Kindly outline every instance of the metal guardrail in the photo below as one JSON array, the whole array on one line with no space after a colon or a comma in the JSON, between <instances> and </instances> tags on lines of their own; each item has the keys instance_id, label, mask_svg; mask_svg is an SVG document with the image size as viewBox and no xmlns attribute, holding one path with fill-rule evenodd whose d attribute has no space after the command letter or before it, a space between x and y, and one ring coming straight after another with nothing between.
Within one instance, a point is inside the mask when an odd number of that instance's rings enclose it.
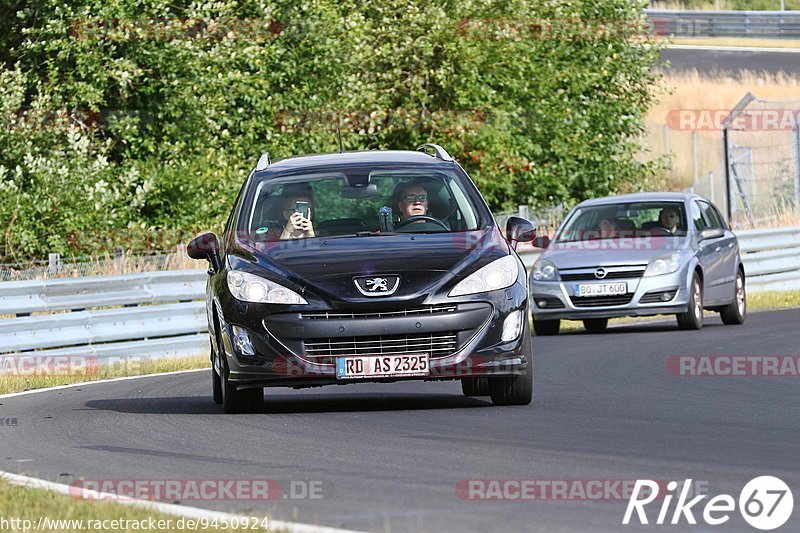
<instances>
[{"instance_id":1,"label":"metal guardrail","mask_svg":"<svg viewBox=\"0 0 800 533\"><path fill-rule=\"evenodd\" d=\"M747 287L750 292L773 291L800 290L800 227L791 227L762 230L748 230L737 232L741 249L743 253L742 259L747 275Z\"/></svg>"},{"instance_id":2,"label":"metal guardrail","mask_svg":"<svg viewBox=\"0 0 800 533\"><path fill-rule=\"evenodd\" d=\"M207 353L209 349L204 299L206 272L201 270L178 271L85 278L8 282L0 283L0 315L14 315L0 320L0 354L19 353L23 355L96 357L100 363L127 357L159 358ZM746 270L748 291L755 292L770 290L800 290L800 227L763 230L737 231ZM541 252L523 245L518 252L529 268Z\"/></svg>"},{"instance_id":3,"label":"metal guardrail","mask_svg":"<svg viewBox=\"0 0 800 533\"><path fill-rule=\"evenodd\" d=\"M89 308L189 300L197 299L203 293L207 276L204 270L183 270L122 275L6 282L0 284L0 315L20 314L64 310L80 310Z\"/></svg>"},{"instance_id":4,"label":"metal guardrail","mask_svg":"<svg viewBox=\"0 0 800 533\"><path fill-rule=\"evenodd\" d=\"M156 357L195 355L208 350L206 311L203 301L207 274L202 270L186 270L99 277L9 282L0 283L0 314L14 317L0 320L0 354L16 353L41 356L81 356L97 358L100 362L125 356Z\"/></svg>"},{"instance_id":5,"label":"metal guardrail","mask_svg":"<svg viewBox=\"0 0 800 533\"><path fill-rule=\"evenodd\" d=\"M800 39L800 12L796 11L704 11L682 10L661 10L649 9L645 11L652 29L653 34L661 36L692 37L729 37L783 39Z\"/></svg>"},{"instance_id":6,"label":"metal guardrail","mask_svg":"<svg viewBox=\"0 0 800 533\"><path fill-rule=\"evenodd\" d=\"M760 230L750 230L736 231L742 253L742 260L747 277L747 287L749 292L800 290L800 227L791 227ZM529 270L542 250L520 247L518 253Z\"/></svg>"}]
</instances>

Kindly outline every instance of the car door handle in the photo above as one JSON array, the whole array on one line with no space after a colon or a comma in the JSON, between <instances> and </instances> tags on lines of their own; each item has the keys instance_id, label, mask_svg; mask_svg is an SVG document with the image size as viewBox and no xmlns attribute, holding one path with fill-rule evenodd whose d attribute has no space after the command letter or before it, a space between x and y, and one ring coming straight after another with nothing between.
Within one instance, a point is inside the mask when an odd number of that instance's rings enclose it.
<instances>
[{"instance_id":1,"label":"car door handle","mask_svg":"<svg viewBox=\"0 0 800 533\"><path fill-rule=\"evenodd\" d=\"M716 251L714 252L718 252L722 249L721 248L720 246L716 246L714 250Z\"/></svg>"}]
</instances>

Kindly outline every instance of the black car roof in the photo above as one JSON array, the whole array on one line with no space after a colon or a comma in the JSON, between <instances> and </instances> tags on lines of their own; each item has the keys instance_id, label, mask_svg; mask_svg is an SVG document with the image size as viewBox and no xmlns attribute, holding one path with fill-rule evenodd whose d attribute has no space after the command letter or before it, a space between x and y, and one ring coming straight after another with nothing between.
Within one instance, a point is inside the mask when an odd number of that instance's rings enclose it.
<instances>
[{"instance_id":1,"label":"black car roof","mask_svg":"<svg viewBox=\"0 0 800 533\"><path fill-rule=\"evenodd\" d=\"M432 165L453 164L420 151L398 150L388 150L382 151L375 150L371 151L355 151L297 156L280 159L273 162L265 169L256 173L259 177L277 172L344 165L379 164L399 164Z\"/></svg>"}]
</instances>

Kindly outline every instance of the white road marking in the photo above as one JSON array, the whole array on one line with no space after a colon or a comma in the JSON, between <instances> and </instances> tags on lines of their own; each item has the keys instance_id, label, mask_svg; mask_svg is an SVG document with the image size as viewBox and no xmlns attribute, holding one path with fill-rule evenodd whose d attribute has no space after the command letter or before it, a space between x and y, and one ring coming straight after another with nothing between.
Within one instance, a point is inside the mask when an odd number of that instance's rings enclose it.
<instances>
[{"instance_id":1,"label":"white road marking","mask_svg":"<svg viewBox=\"0 0 800 533\"><path fill-rule=\"evenodd\" d=\"M215 519L222 519L245 518L246 516L179 505L123 497L113 494L81 489L83 494L89 496L86 501L100 501L104 500L123 505L129 505L176 516L198 519L202 518ZM0 479L14 485L30 488L49 490L62 494L74 496L75 488L68 485L57 483L11 473L0 470ZM292 533L359 533L354 531L342 529L276 520L269 518L267 531L282 530Z\"/></svg>"},{"instance_id":2,"label":"white road marking","mask_svg":"<svg viewBox=\"0 0 800 533\"><path fill-rule=\"evenodd\" d=\"M117 495L86 490L86 494L98 499L149 509L163 513L190 518L230 519L245 516L222 512L207 510L193 507L121 497ZM103 383L109 383L150 377L175 375L210 370L205 369L186 370L83 382L1 395L0 399L8 398L77 387L81 387ZM11 473L0 470L0 479L19 486L49 490L63 494L71 495L70 486L21 475ZM360 533L350 530L270 519L268 530L282 530L292 533ZM29 462L35 459L23 459L16 462Z\"/></svg>"}]
</instances>

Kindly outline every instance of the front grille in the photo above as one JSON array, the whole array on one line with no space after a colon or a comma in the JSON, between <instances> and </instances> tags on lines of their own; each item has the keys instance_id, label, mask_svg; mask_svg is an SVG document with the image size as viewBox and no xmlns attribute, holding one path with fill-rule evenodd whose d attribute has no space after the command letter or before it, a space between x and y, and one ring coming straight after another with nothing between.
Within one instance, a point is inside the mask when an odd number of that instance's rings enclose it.
<instances>
[{"instance_id":1,"label":"front grille","mask_svg":"<svg viewBox=\"0 0 800 533\"><path fill-rule=\"evenodd\" d=\"M303 341L306 356L319 363L330 364L334 363L335 357L365 355L373 355L412 354L427 353L432 358L447 356L457 351L458 343L456 332L438 332L426 334L369 336L317 339L311 339Z\"/></svg>"},{"instance_id":2,"label":"front grille","mask_svg":"<svg viewBox=\"0 0 800 533\"><path fill-rule=\"evenodd\" d=\"M300 318L311 320L350 319L394 318L397 317L419 315L432 315L446 313L451 313L456 311L456 306L452 305L442 305L438 306L430 306L422 308L409 309L394 311L369 311L365 312L353 311L329 311L302 313Z\"/></svg>"},{"instance_id":3,"label":"front grille","mask_svg":"<svg viewBox=\"0 0 800 533\"><path fill-rule=\"evenodd\" d=\"M633 296L633 292L625 295L613 296L583 297L577 297L571 296L570 299L573 305L577 307L592 307L615 306L627 305L631 300Z\"/></svg>"},{"instance_id":4,"label":"front grille","mask_svg":"<svg viewBox=\"0 0 800 533\"><path fill-rule=\"evenodd\" d=\"M636 270L607 271L606 276L602 280L639 278L643 277L644 269L638 269ZM591 271L578 273L561 273L561 281L597 281L601 278L597 278L594 274L594 270Z\"/></svg>"}]
</instances>

